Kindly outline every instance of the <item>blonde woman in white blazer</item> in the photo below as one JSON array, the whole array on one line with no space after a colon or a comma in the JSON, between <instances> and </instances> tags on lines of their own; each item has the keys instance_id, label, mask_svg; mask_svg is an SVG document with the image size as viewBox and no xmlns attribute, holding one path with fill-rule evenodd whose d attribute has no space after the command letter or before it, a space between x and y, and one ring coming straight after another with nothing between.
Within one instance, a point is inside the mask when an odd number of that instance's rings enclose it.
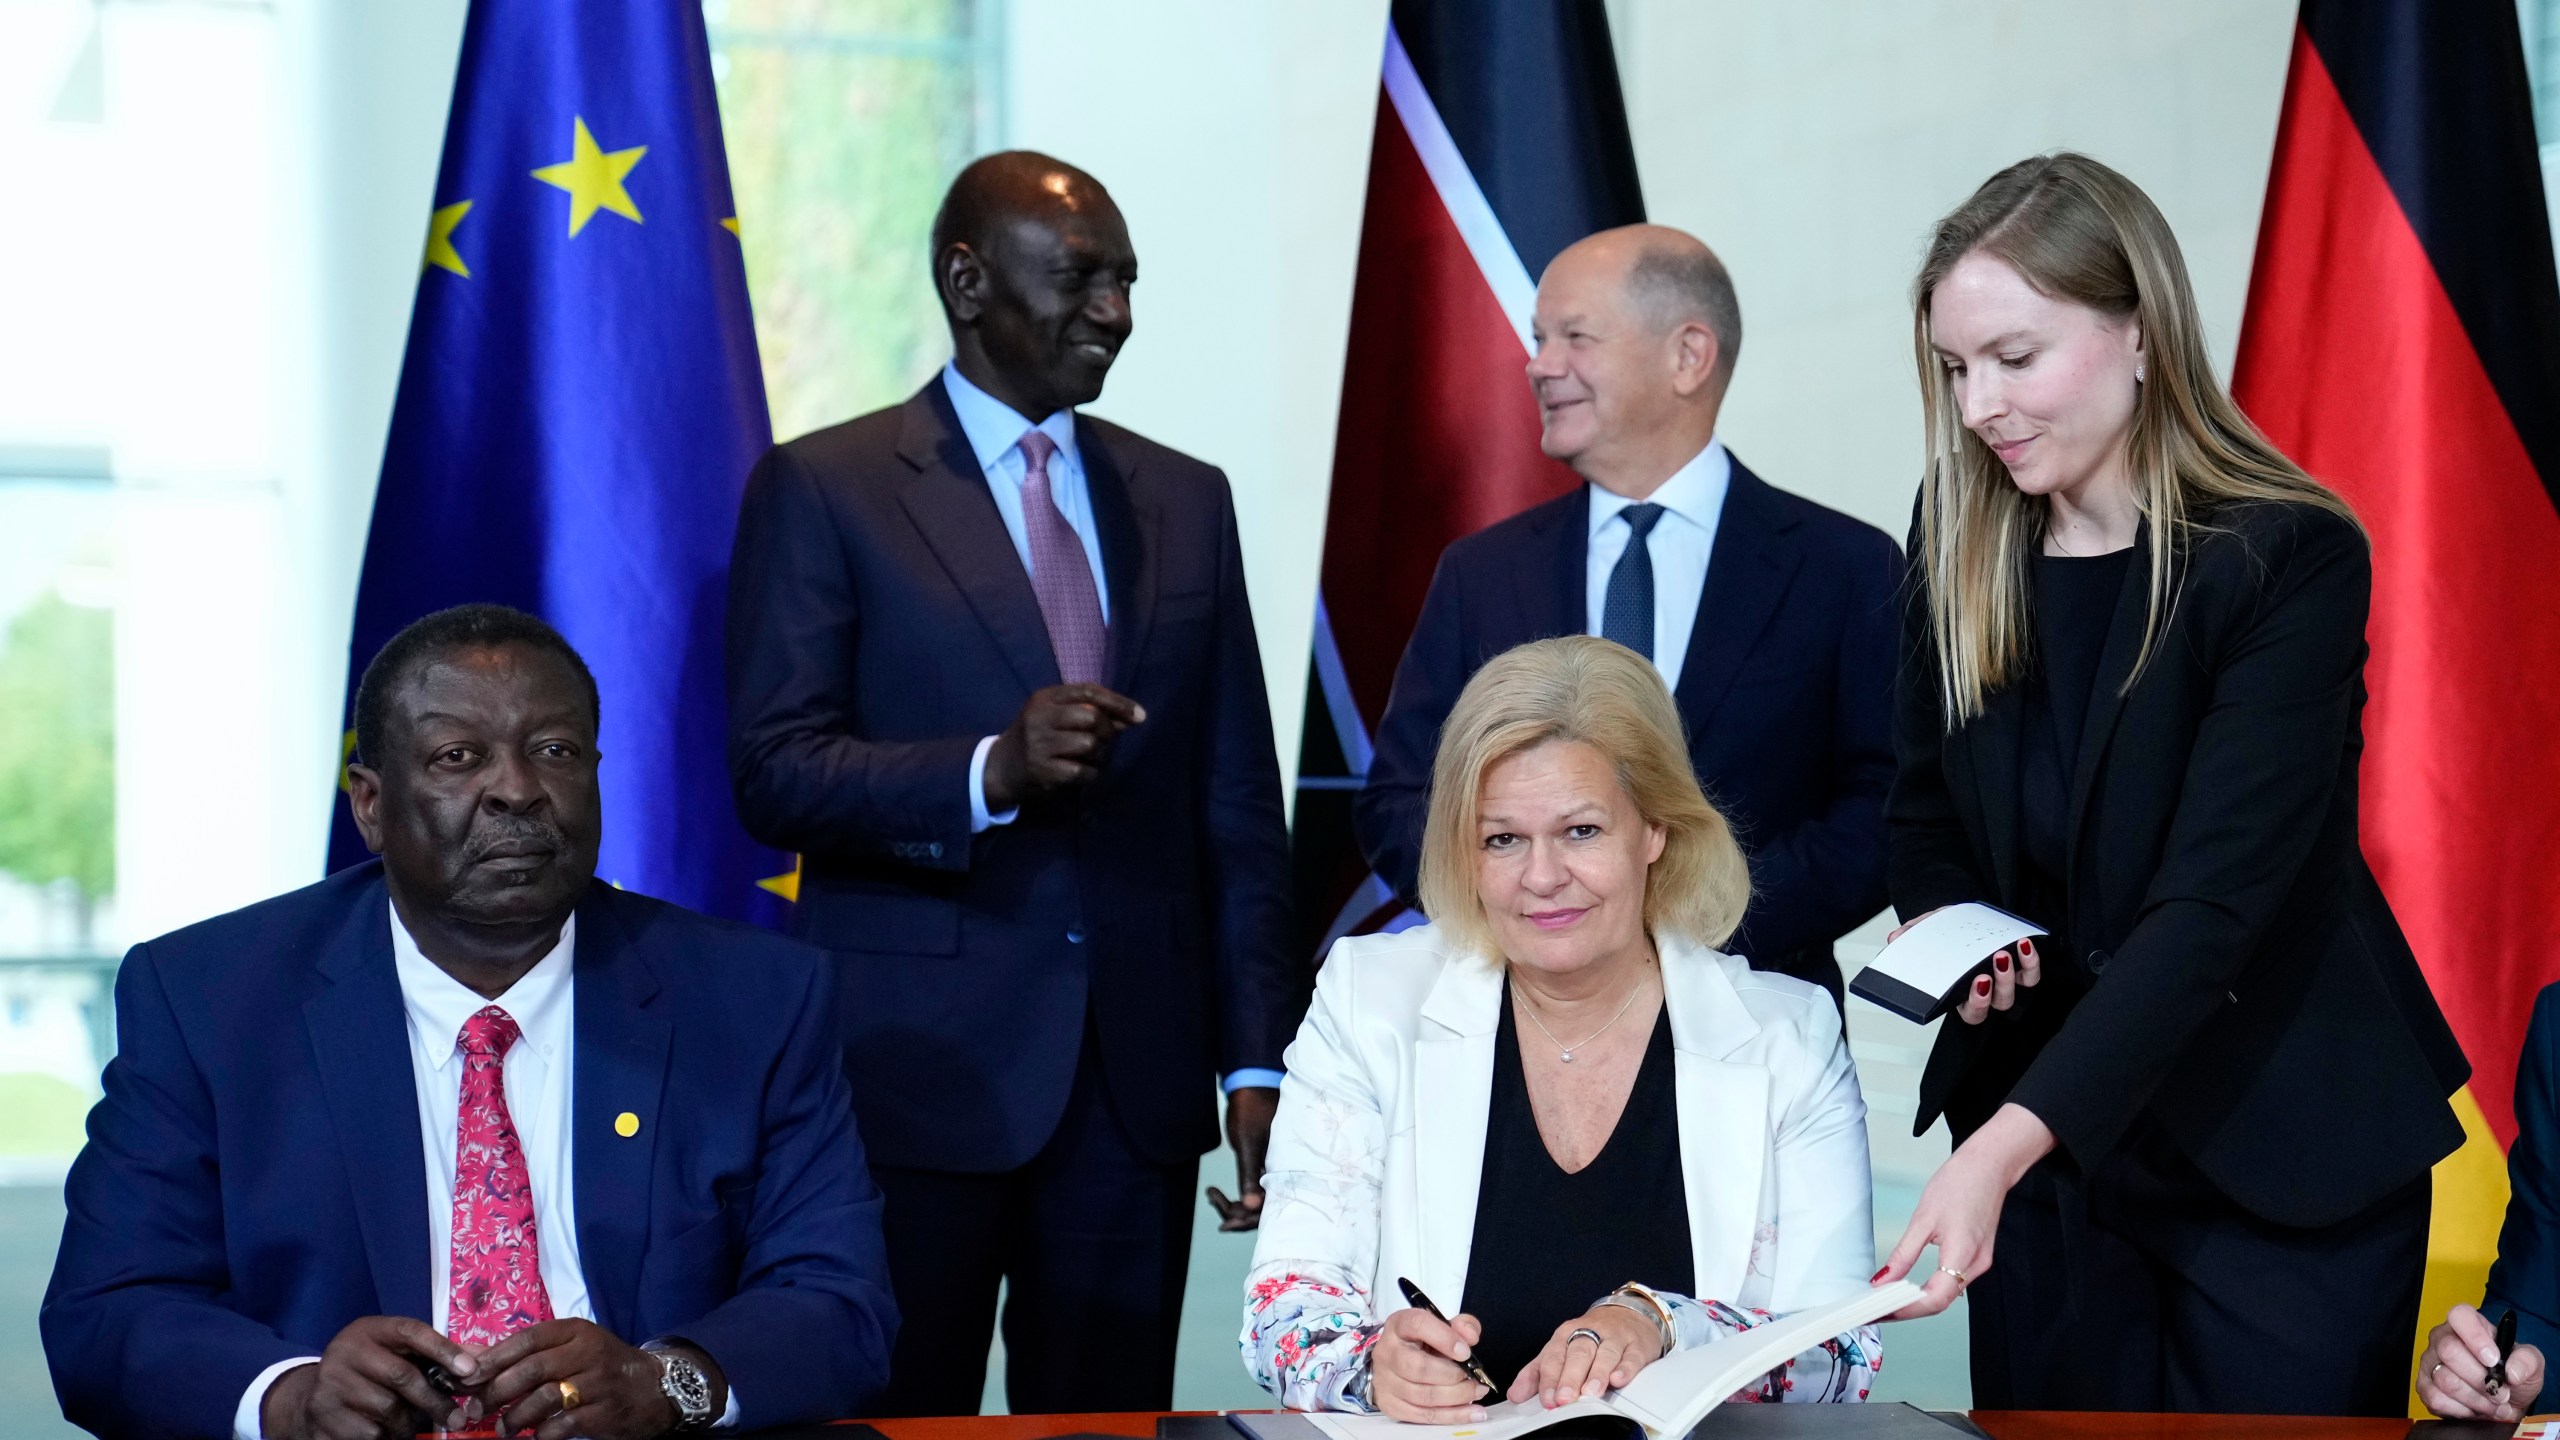
<instances>
[{"instance_id":1,"label":"blonde woman in white blazer","mask_svg":"<svg viewBox=\"0 0 2560 1440\"><path fill-rule=\"evenodd\" d=\"M1462 1362L1510 1355L1490 1376L1511 1400L1537 1395L1553 1406L1627 1382L1649 1362L1868 1286L1874 1261L1864 1107L1834 1004L1824 990L1718 952L1748 900L1747 869L1728 828L1697 789L1670 697L1649 662L1613 642L1576 635L1522 645L1479 670L1451 714L1436 763L1420 885L1430 926L1340 941L1323 966L1309 1014L1288 1052L1241 1342L1247 1370L1284 1404L1446 1424L1482 1418L1487 1400ZM1864 1400L1882 1356L1871 1325L1810 1349L1737 1398L1782 1401ZM1398 1281L1410 1280L1450 1318L1406 1305Z\"/></svg>"}]
</instances>

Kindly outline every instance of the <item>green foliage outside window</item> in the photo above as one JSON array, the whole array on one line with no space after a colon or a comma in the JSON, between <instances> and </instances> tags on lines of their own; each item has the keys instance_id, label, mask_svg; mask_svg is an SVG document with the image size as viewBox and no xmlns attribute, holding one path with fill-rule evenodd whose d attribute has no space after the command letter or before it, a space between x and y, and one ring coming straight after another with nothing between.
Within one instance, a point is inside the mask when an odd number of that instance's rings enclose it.
<instances>
[{"instance_id":1,"label":"green foliage outside window","mask_svg":"<svg viewBox=\"0 0 2560 1440\"><path fill-rule=\"evenodd\" d=\"M979 53L973 0L714 0L707 7L728 155L774 431L784 439L905 399L947 356L947 341L928 273L931 216L949 179L975 151Z\"/></svg>"},{"instance_id":2,"label":"green foliage outside window","mask_svg":"<svg viewBox=\"0 0 2560 1440\"><path fill-rule=\"evenodd\" d=\"M112 619L107 610L75 606L48 590L17 615L0 641L0 869L31 885L46 886L69 881L85 911L114 889L114 768Z\"/></svg>"}]
</instances>

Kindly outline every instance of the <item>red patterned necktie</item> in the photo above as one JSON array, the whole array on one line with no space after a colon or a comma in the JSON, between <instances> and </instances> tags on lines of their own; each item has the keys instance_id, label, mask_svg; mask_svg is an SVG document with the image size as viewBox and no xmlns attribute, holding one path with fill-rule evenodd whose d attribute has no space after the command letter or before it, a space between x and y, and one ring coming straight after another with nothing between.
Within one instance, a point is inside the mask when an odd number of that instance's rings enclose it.
<instances>
[{"instance_id":1,"label":"red patterned necktie","mask_svg":"<svg viewBox=\"0 0 2560 1440\"><path fill-rule=\"evenodd\" d=\"M472 1015L458 1037L463 1054L450 1249L448 1335L458 1343L489 1346L524 1328L554 1317L540 1273L534 1202L523 1150L504 1094L503 1057L522 1032L506 1011L492 1004Z\"/></svg>"},{"instance_id":2,"label":"red patterned necktie","mask_svg":"<svg viewBox=\"0 0 2560 1440\"><path fill-rule=\"evenodd\" d=\"M1018 442L1027 466L1021 502L1030 552L1033 587L1064 682L1097 682L1102 679L1107 634L1094 576L1083 545L1051 495L1048 465L1059 446L1046 433L1034 428Z\"/></svg>"}]
</instances>

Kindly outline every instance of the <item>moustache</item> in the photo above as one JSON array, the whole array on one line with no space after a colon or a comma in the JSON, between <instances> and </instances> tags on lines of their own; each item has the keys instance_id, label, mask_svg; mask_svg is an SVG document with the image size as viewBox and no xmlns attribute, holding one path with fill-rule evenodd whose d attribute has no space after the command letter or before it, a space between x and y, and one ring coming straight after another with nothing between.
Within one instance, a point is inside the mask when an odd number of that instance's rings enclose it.
<instances>
[{"instance_id":1,"label":"moustache","mask_svg":"<svg viewBox=\"0 0 2560 1440\"><path fill-rule=\"evenodd\" d=\"M465 857L473 863L493 858L506 858L541 852L560 853L568 848L567 838L556 825L538 820L517 820L475 827Z\"/></svg>"}]
</instances>

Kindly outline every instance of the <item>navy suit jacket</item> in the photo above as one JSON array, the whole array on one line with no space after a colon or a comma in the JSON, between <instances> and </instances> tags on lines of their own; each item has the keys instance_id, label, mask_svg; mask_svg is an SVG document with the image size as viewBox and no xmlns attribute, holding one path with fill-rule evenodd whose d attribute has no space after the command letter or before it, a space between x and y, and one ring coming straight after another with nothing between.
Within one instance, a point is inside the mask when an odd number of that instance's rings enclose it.
<instances>
[{"instance_id":1,"label":"navy suit jacket","mask_svg":"<svg viewBox=\"0 0 2560 1440\"><path fill-rule=\"evenodd\" d=\"M732 778L744 823L760 840L804 855L793 933L838 952L844 969L846 1057L865 1131L880 1164L980 1173L1015 1169L1040 1151L1062 1116L1089 1025L1111 1107L1140 1153L1161 1164L1187 1163L1217 1144L1214 1077L1242 1067L1278 1067L1303 1011L1307 971L1288 954L1288 853L1270 717L1228 485L1218 470L1102 420L1076 419L1110 601L1108 685L1144 705L1146 721L1118 737L1104 772L1089 786L1027 799L1016 821L972 835L967 786L972 751L1060 675L1033 589L939 378L907 402L773 448L750 478L732 564L728 637Z\"/></svg>"},{"instance_id":2,"label":"navy suit jacket","mask_svg":"<svg viewBox=\"0 0 2560 1440\"><path fill-rule=\"evenodd\" d=\"M134 947L116 980L119 1047L67 1186L67 1227L40 1324L64 1415L99 1435L228 1435L243 1391L271 1363L320 1352L343 1326L365 1315L433 1316L424 1151L380 864L369 861L312 886ZM719 1362L754 1425L852 1414L884 1383L894 1323L879 1212L836 1055L834 979L822 957L795 943L597 884L579 906L574 969L573 1166L580 1261L599 1325L631 1343L681 1334ZM641 1122L627 1139L614 1126L625 1111Z\"/></svg>"},{"instance_id":3,"label":"navy suit jacket","mask_svg":"<svg viewBox=\"0 0 2560 1440\"><path fill-rule=\"evenodd\" d=\"M2516 1138L2509 1152L2511 1196L2482 1308L2493 1320L2507 1307L2518 1312L2518 1341L2537 1346L2548 1360L2560 1359L2560 983L2542 989L2537 998L2519 1062L2515 1094Z\"/></svg>"},{"instance_id":4,"label":"navy suit jacket","mask_svg":"<svg viewBox=\"0 0 2560 1440\"><path fill-rule=\"evenodd\" d=\"M1886 904L1883 803L1893 775L1891 712L1901 551L1883 531L1764 483L1736 458L1675 700L1686 727L1693 766L1707 794L1733 826L1751 862L1755 894L1743 931L1728 948L1762 967L1841 988L1831 943ZM1441 560L1396 677L1354 815L1367 862L1410 903L1415 897L1430 775L1440 730L1466 681L1490 658L1523 642L1587 631L1588 488L1581 487L1451 544Z\"/></svg>"}]
</instances>

